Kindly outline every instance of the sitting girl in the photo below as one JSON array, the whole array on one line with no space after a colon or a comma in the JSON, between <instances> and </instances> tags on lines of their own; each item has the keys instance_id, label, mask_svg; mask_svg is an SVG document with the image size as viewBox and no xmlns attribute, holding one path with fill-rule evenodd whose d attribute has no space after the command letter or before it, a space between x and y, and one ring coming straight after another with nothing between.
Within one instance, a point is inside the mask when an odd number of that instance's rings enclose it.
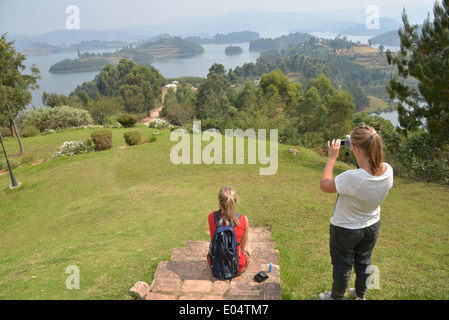
<instances>
[{"instance_id":1,"label":"sitting girl","mask_svg":"<svg viewBox=\"0 0 449 320\"><path fill-rule=\"evenodd\" d=\"M208 219L211 241L216 229L219 224L226 225L232 224L235 225L234 231L237 241L239 244L237 248L240 254L239 263L239 270L237 276L244 272L248 265L248 254L247 250L248 244L249 222L247 216L241 215L237 219L236 204L238 198L237 194L233 188L229 186L224 186L219 192L218 200L219 200L220 221L216 224L214 217L214 212L210 212ZM211 261L208 255L209 266L211 265Z\"/></svg>"}]
</instances>

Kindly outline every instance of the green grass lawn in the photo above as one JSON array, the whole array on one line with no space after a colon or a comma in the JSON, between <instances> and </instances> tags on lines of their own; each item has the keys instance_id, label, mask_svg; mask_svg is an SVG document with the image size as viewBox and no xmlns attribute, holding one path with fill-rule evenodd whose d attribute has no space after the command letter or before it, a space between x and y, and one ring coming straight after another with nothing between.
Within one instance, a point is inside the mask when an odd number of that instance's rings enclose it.
<instances>
[{"instance_id":1,"label":"green grass lawn","mask_svg":"<svg viewBox=\"0 0 449 320\"><path fill-rule=\"evenodd\" d=\"M129 290L137 281L144 281L150 284L159 260L169 260L173 248L185 246L188 240L209 240L207 215L218 206L218 190L225 185L232 185L239 194L238 211L248 216L251 225L270 226L281 258L282 299L316 299L318 294L331 288L332 280L328 241L329 222L337 196L323 193L319 190L319 181L326 159L310 150L299 148L300 154L294 158L287 151L289 146L279 146L279 168L275 175L259 176L260 164L252 165L173 165L170 160L170 151L175 142L169 142L170 131L138 128L146 137L159 130L158 142L120 149L125 144L123 134L128 129L112 129L114 147L110 150L51 160L37 165L19 167L14 170L15 177L23 186L13 190L6 188L11 182L8 174L0 175L0 299L130 299ZM395 178L394 187L382 206L381 233L373 255L373 262L380 270L380 289L369 291L368 299L449 299L449 257L448 250L449 228L449 189L444 186ZM94 129L83 129L24 139L25 149L37 159L49 158L65 140L86 140ZM80 271L80 289L67 290L66 285L66 267L76 265ZM5 144L9 155L18 153L17 142L10 138ZM338 163L334 175L351 167Z\"/></svg>"}]
</instances>

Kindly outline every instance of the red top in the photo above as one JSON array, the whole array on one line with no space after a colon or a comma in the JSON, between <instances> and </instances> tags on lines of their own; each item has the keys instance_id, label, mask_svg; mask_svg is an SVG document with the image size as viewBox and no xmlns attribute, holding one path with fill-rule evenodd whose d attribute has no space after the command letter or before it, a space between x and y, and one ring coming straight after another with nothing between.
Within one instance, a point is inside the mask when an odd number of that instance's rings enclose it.
<instances>
[{"instance_id":1,"label":"red top","mask_svg":"<svg viewBox=\"0 0 449 320\"><path fill-rule=\"evenodd\" d=\"M246 228L246 219L244 215L240 215L239 224L234 227L234 231L237 241L239 244L237 248L238 252L240 252L239 265L239 273L244 269L247 263L247 258L245 254L241 251L241 240L243 236L244 232ZM213 212L209 214L208 220L211 238L211 241L216 229L216 227L214 219L214 212ZM222 225L226 225L225 221ZM209 259L209 264L211 264L210 260ZM220 216L222 217L222 213Z\"/></svg>"}]
</instances>

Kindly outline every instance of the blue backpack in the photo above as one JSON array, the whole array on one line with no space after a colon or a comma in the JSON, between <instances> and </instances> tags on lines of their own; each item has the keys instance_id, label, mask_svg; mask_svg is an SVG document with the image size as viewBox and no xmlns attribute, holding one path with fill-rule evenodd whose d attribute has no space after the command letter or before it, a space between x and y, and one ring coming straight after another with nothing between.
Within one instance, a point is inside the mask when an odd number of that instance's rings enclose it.
<instances>
[{"instance_id":1,"label":"blue backpack","mask_svg":"<svg viewBox=\"0 0 449 320\"><path fill-rule=\"evenodd\" d=\"M234 224L228 223L231 225L225 226L222 225L222 220L220 217L220 210L214 212L214 220L217 228L212 238L209 248L209 255L211 262L211 267L212 275L216 278L224 280L230 280L239 272L239 261L240 253L237 252L239 243L237 241L234 231ZM237 220L241 215L237 213Z\"/></svg>"}]
</instances>

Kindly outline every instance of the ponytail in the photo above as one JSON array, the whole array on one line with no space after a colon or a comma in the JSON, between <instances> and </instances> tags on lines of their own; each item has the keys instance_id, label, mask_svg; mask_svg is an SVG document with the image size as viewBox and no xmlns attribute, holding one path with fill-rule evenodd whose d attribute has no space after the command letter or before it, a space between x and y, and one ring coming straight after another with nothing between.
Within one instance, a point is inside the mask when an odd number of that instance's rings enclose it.
<instances>
[{"instance_id":1,"label":"ponytail","mask_svg":"<svg viewBox=\"0 0 449 320\"><path fill-rule=\"evenodd\" d=\"M351 144L361 148L369 159L370 167L371 172L375 175L379 173L382 169L382 162L384 161L383 154L383 149L382 140L374 128L366 125L362 125L355 129L351 134Z\"/></svg>"},{"instance_id":2,"label":"ponytail","mask_svg":"<svg viewBox=\"0 0 449 320\"><path fill-rule=\"evenodd\" d=\"M233 188L229 186L224 186L226 187L221 188L218 196L220 207L221 207L224 219L228 220L230 223L234 223L235 225L239 225L239 222L237 218L236 203L238 199L237 194Z\"/></svg>"}]
</instances>

